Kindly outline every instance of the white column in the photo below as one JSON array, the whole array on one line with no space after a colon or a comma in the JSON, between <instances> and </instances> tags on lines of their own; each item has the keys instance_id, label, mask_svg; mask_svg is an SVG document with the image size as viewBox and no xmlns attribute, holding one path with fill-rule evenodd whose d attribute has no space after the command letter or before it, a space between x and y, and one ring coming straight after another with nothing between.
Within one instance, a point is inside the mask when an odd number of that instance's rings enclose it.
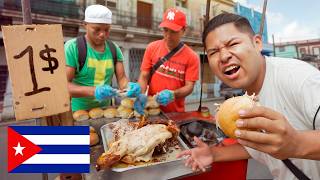
<instances>
[{"instance_id":1,"label":"white column","mask_svg":"<svg viewBox=\"0 0 320 180\"><path fill-rule=\"evenodd\" d=\"M124 47L121 49L123 54L124 58L123 62L125 71L127 77L129 78L129 73L130 75L129 70L129 51L130 49L126 47Z\"/></svg>"}]
</instances>

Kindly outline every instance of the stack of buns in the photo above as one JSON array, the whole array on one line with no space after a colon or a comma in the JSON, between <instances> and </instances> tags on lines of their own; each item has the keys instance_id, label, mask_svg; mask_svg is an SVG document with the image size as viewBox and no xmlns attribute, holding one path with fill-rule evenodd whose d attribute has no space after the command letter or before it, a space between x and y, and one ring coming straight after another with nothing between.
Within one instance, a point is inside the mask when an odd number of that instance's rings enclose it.
<instances>
[{"instance_id":1,"label":"stack of buns","mask_svg":"<svg viewBox=\"0 0 320 180\"><path fill-rule=\"evenodd\" d=\"M130 98L125 98L121 101L121 105L118 108L114 107L108 107L107 109L103 110L104 109L98 107L92 109L88 111L84 110L79 110L74 112L73 115L74 120L78 121L87 120L90 118L92 119L103 118L101 117L110 118L114 118L119 117L125 119L126 119L130 118L134 116L137 117L141 117L141 114L140 114L133 109L134 104L134 100ZM144 116L152 115L150 116L159 115L161 111L160 110L159 105L156 101L154 96L148 96L146 104L144 111Z\"/></svg>"},{"instance_id":2,"label":"stack of buns","mask_svg":"<svg viewBox=\"0 0 320 180\"><path fill-rule=\"evenodd\" d=\"M137 111L134 110L134 114L133 115L138 118L142 117L140 116L142 115L137 112ZM148 116L148 110L146 109L144 109L144 115L147 116Z\"/></svg>"},{"instance_id":3,"label":"stack of buns","mask_svg":"<svg viewBox=\"0 0 320 180\"><path fill-rule=\"evenodd\" d=\"M131 118L133 115L133 109L131 108L127 108L122 105L120 105L117 109L118 113L118 117L125 119Z\"/></svg>"},{"instance_id":4,"label":"stack of buns","mask_svg":"<svg viewBox=\"0 0 320 180\"><path fill-rule=\"evenodd\" d=\"M147 102L146 104L146 108L148 112L148 115L152 115L151 116L155 115L159 115L161 111L160 110L159 105L156 100L155 98L157 97L154 96L148 96Z\"/></svg>"}]
</instances>

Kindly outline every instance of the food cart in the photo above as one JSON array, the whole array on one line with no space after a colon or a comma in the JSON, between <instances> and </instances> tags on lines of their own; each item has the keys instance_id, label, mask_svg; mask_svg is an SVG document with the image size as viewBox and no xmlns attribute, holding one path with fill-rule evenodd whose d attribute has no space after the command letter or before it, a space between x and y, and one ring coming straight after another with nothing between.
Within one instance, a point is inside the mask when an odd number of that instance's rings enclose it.
<instances>
[{"instance_id":1,"label":"food cart","mask_svg":"<svg viewBox=\"0 0 320 180\"><path fill-rule=\"evenodd\" d=\"M91 147L91 157L90 174L84 174L85 179L124 179L122 180L131 179L192 179L199 179L197 178L206 179L246 179L247 165L247 160L229 162L215 163L210 166L205 173L199 172L194 172L189 168L184 166L184 159L173 161L167 162L149 166L146 166L129 170L120 172L117 172L110 169L98 172L95 168L96 160L104 151L102 138L103 134L99 131L97 131L99 134L100 140L99 144ZM202 114L196 111L191 112L177 113L172 113L160 114L159 117L151 117L151 119L163 118L167 118L173 120L178 124L182 124L185 122L191 122L199 120L206 121L213 123L214 121L213 116L203 117ZM101 119L88 120L75 122L76 125L90 125L96 129L100 129L104 125L108 123L112 122L119 119L115 119L99 118ZM229 145L235 143L235 141L230 139L224 139L221 143L225 145Z\"/></svg>"},{"instance_id":2,"label":"food cart","mask_svg":"<svg viewBox=\"0 0 320 180\"><path fill-rule=\"evenodd\" d=\"M205 173L197 172L193 172L191 169L184 166L183 159L151 165L120 172L116 172L111 169L98 172L95 168L96 160L104 151L101 135L101 132L99 135L100 139L100 143L90 148L90 173L82 174L82 179L118 179L116 180L125 179L178 179L182 178L189 179L246 179L247 161L241 161L222 163L214 163ZM3 179L41 179L48 179L48 177L54 178L57 174L47 176L46 174L40 175L12 174L9 175L5 167L7 163L7 148L6 127L12 125L41 125L45 120L36 118L20 122L16 121L16 117L14 115L11 94L11 88L6 93L6 101L9 102L5 108L5 113L2 118L3 122L0 122L1 134L1 142L0 151L5 153L1 153L0 160L6 163L1 163L1 170L0 174ZM213 123L215 122L212 116L204 117L200 112L196 111L195 112L175 113L164 114L164 116L178 123L189 121L189 122L199 120L207 121ZM92 125L98 133L100 132L100 128L105 124L116 120L114 119L100 118L102 119L90 119L86 121L79 122L75 122L75 125ZM71 173L68 178L71 179L75 179L80 176L73 176ZM222 141L222 145L229 145L228 141ZM60 106L66 106L61 109L67 109L68 103ZM25 118L23 113L19 119ZM31 18L29 17L29 23L31 23ZM51 79L49 78L41 77L44 79ZM64 75L64 73L59 73L60 75ZM39 109L34 109L39 112ZM230 144L234 143L232 140ZM26 14L31 14L27 12Z\"/></svg>"},{"instance_id":3,"label":"food cart","mask_svg":"<svg viewBox=\"0 0 320 180\"><path fill-rule=\"evenodd\" d=\"M97 158L104 152L103 143L101 136L100 128L107 123L117 120L117 119L100 118L98 119L91 119L84 121L75 122L75 125L90 125L94 127L99 134L100 139L100 143L90 148L90 173L82 175L83 179L88 179L92 180L99 179L161 179L178 179L182 178L187 180L192 179L246 179L247 165L247 161L245 160L229 162L213 163L211 167L204 173L200 172L194 172L189 168L184 166L183 160L174 161L130 170L121 172L116 172L111 170L97 171L95 167ZM175 113L170 113L164 115L178 123L189 122L196 120L201 120L213 122L214 120L212 116L208 117L203 117L200 112L194 111L195 112ZM33 119L25 121L15 121L11 115L11 120L5 119L9 117L8 115L0 124L2 130L1 137L5 137L6 131L6 126L13 125L41 125L41 119ZM25 175L26 179L42 179L41 175L36 176L34 175ZM1 141L1 152L6 152L6 141ZM234 141L226 138L221 144L228 145L234 143ZM21 174L11 174L9 178L18 179L13 177L19 177L24 176ZM7 162L6 159L6 153L1 155L1 162ZM2 171L1 177L9 177L9 175L6 171ZM59 174L49 174L49 177L54 177ZM1 165L5 167L1 168L6 170L4 163ZM8 113L9 106L6 110ZM13 112L12 106L11 108Z\"/></svg>"}]
</instances>

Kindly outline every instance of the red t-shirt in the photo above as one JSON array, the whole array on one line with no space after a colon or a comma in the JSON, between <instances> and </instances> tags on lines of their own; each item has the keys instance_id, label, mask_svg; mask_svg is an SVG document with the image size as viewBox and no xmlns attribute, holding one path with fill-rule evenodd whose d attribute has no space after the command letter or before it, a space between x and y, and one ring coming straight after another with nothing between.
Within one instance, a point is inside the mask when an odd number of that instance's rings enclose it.
<instances>
[{"instance_id":1,"label":"red t-shirt","mask_svg":"<svg viewBox=\"0 0 320 180\"><path fill-rule=\"evenodd\" d=\"M149 85L149 95L154 95L161 91L165 89L173 90L178 89L184 86L186 81L197 81L199 77L199 59L197 55L191 48L186 45L184 45L178 52L167 61L159 67L152 77L151 81ZM141 67L141 71L151 71L152 67L160 58L165 56L169 51L166 45L164 40L159 40L151 43L147 46L142 63ZM177 98L174 102L170 103L166 106L161 106L162 111L167 112L184 112L184 106L185 98Z\"/></svg>"}]
</instances>

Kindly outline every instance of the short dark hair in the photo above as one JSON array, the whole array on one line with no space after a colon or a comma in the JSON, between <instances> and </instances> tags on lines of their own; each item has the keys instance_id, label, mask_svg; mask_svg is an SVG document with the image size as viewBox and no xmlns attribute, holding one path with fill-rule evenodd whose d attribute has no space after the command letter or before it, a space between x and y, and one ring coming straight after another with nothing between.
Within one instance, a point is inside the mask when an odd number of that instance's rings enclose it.
<instances>
[{"instance_id":1,"label":"short dark hair","mask_svg":"<svg viewBox=\"0 0 320 180\"><path fill-rule=\"evenodd\" d=\"M249 34L250 35L254 36L255 34L251 26L249 21L245 17L238 15L230 13L223 13L217 16L216 16L209 21L204 30L202 36L202 40L205 47L206 47L205 42L207 36L210 32L214 30L218 27L225 24L229 23L233 23L237 29L241 32L245 32Z\"/></svg>"}]
</instances>

